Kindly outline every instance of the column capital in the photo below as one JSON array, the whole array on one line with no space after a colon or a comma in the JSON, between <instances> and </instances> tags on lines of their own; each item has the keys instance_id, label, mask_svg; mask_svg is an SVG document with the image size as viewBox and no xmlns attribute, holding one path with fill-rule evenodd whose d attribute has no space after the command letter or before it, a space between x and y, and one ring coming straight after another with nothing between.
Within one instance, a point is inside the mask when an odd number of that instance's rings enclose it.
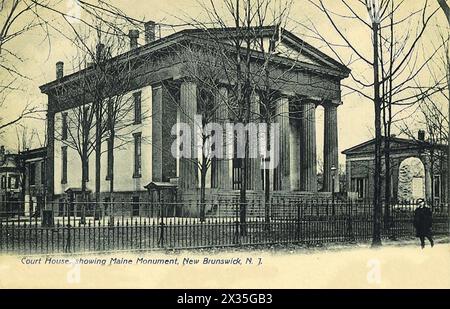
<instances>
[{"instance_id":1,"label":"column capital","mask_svg":"<svg viewBox=\"0 0 450 309\"><path fill-rule=\"evenodd\" d=\"M163 81L162 81L155 83L151 84L152 89L159 89L163 87Z\"/></svg>"},{"instance_id":2,"label":"column capital","mask_svg":"<svg viewBox=\"0 0 450 309\"><path fill-rule=\"evenodd\" d=\"M279 96L283 98L290 98L288 99L296 97L297 95L295 92L289 91L280 90L279 92Z\"/></svg>"},{"instance_id":3,"label":"column capital","mask_svg":"<svg viewBox=\"0 0 450 309\"><path fill-rule=\"evenodd\" d=\"M327 99L320 97L304 96L300 96L301 100L304 104L309 103L313 103L317 106L321 105L325 107L330 106L335 106L337 107L344 104L343 103L341 100L335 100Z\"/></svg>"},{"instance_id":4,"label":"column capital","mask_svg":"<svg viewBox=\"0 0 450 309\"><path fill-rule=\"evenodd\" d=\"M316 97L306 96L307 97L302 97L301 100L302 105L313 104L317 107L320 105L322 105L324 103L324 99L320 97Z\"/></svg>"},{"instance_id":5,"label":"column capital","mask_svg":"<svg viewBox=\"0 0 450 309\"><path fill-rule=\"evenodd\" d=\"M326 108L329 107L336 107L336 108L344 104L343 103L341 100L323 100L323 103L322 101L321 105Z\"/></svg>"}]
</instances>

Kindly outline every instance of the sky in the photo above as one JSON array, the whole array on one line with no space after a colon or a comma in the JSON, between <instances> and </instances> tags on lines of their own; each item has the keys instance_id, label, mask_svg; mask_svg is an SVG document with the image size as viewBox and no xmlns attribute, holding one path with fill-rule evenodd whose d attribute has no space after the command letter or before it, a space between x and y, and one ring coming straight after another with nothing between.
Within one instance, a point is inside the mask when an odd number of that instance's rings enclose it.
<instances>
[{"instance_id":1,"label":"sky","mask_svg":"<svg viewBox=\"0 0 450 309\"><path fill-rule=\"evenodd\" d=\"M0 111L0 116L6 120L15 116L22 108L27 103L45 108L47 100L46 96L40 93L39 86L53 80L55 76L55 62L64 61L66 74L72 71L72 61L76 54L76 48L65 38L55 31L50 31L51 36L49 40L44 38L41 31L35 30L14 41L14 48L20 52L23 62L17 63L17 67L27 74L28 79L21 81L20 87L24 90L19 93L11 94ZM112 4L118 7L129 16L142 21L153 20L160 23L177 25L193 19L208 21L205 11L197 0L173 0L169 1L155 0L129 0L125 1L111 0ZM339 142L339 152L373 137L373 102L357 94L348 94L347 90L343 89L343 104L338 110ZM303 0L293 0L287 27L297 35L337 60L336 55L322 42L313 39L310 32L301 24L307 24L309 28L314 27L329 41L337 43L343 43L323 14L307 1ZM339 27L342 32L346 33L355 44L360 52L368 57L372 57L370 34L362 23L354 20L341 19ZM424 42L421 48L421 55L425 55L430 52L430 46L438 40L437 34L445 20L442 13L438 12L424 35ZM371 76L370 69L349 50L341 47L332 47L346 61L350 59L354 61L351 66L354 73L370 80ZM33 129L39 133L40 139L34 138L31 147L38 147L45 142L45 121L41 120L31 119L23 123L30 133ZM13 152L17 149L17 139L16 128L12 128L0 137L0 142ZM322 160L323 138L323 110L317 109L317 124L318 160ZM58 9L77 13L75 0L59 0ZM340 1L324 0L325 4L337 15L344 12ZM407 4L399 15L404 15L414 11L423 1L406 0ZM61 31L70 35L70 31L62 21L56 17L53 23ZM416 29L418 25L418 19L412 19L408 25L409 29ZM175 30L170 27L164 27L162 32L165 36ZM435 1L428 1L433 4L430 10L438 7ZM358 4L358 0L349 0L349 4ZM420 80L426 83L427 79L426 73ZM340 160L341 164L346 159L341 155ZM360 11L361 16L365 16L366 12ZM352 83L350 79L343 83Z\"/></svg>"}]
</instances>

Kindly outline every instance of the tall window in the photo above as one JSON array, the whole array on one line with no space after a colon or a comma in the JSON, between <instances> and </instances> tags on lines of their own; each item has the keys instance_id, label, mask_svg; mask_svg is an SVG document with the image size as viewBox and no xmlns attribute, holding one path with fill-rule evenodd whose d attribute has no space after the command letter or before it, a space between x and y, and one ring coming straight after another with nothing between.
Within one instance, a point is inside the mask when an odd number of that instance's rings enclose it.
<instances>
[{"instance_id":1,"label":"tall window","mask_svg":"<svg viewBox=\"0 0 450 309\"><path fill-rule=\"evenodd\" d=\"M67 146L63 146L61 150L62 156L62 171L61 184L67 184Z\"/></svg>"},{"instance_id":2,"label":"tall window","mask_svg":"<svg viewBox=\"0 0 450 309\"><path fill-rule=\"evenodd\" d=\"M133 94L134 104L134 124L141 124L142 120L141 109L141 92L137 92Z\"/></svg>"},{"instance_id":3,"label":"tall window","mask_svg":"<svg viewBox=\"0 0 450 309\"><path fill-rule=\"evenodd\" d=\"M6 189L6 176L2 176L1 179L1 184L0 182L1 189Z\"/></svg>"},{"instance_id":4,"label":"tall window","mask_svg":"<svg viewBox=\"0 0 450 309\"><path fill-rule=\"evenodd\" d=\"M218 165L218 159L216 158L212 158L211 161L211 168L210 166L211 172L211 188L217 188L218 186L219 179L218 178L218 168L220 168Z\"/></svg>"},{"instance_id":5,"label":"tall window","mask_svg":"<svg viewBox=\"0 0 450 309\"><path fill-rule=\"evenodd\" d=\"M29 185L31 186L36 184L36 167L35 163L31 163L29 166Z\"/></svg>"},{"instance_id":6,"label":"tall window","mask_svg":"<svg viewBox=\"0 0 450 309\"><path fill-rule=\"evenodd\" d=\"M441 179L440 175L435 175L434 178L434 186L433 190L434 198L439 199L441 196Z\"/></svg>"},{"instance_id":7,"label":"tall window","mask_svg":"<svg viewBox=\"0 0 450 309\"><path fill-rule=\"evenodd\" d=\"M135 133L133 134L134 138L134 172L133 177L136 178L140 178L141 176L141 168L142 164L141 159L142 156L141 151L141 139L142 141L141 133Z\"/></svg>"},{"instance_id":8,"label":"tall window","mask_svg":"<svg viewBox=\"0 0 450 309\"><path fill-rule=\"evenodd\" d=\"M352 178L352 190L353 192L357 192L358 198L362 199L367 197L367 178Z\"/></svg>"},{"instance_id":9,"label":"tall window","mask_svg":"<svg viewBox=\"0 0 450 309\"><path fill-rule=\"evenodd\" d=\"M234 145L233 150L232 171L232 184L233 190L240 190L242 185L243 185L241 181L241 175L243 172L243 159L238 157L238 148L237 133L235 133L234 136L234 142L233 140ZM247 171L249 170L248 168ZM245 174L244 177L246 176Z\"/></svg>"},{"instance_id":10,"label":"tall window","mask_svg":"<svg viewBox=\"0 0 450 309\"><path fill-rule=\"evenodd\" d=\"M62 140L67 140L68 133L67 118L67 113L63 113L62 116L62 129L61 136Z\"/></svg>"},{"instance_id":11,"label":"tall window","mask_svg":"<svg viewBox=\"0 0 450 309\"><path fill-rule=\"evenodd\" d=\"M40 170L41 184L45 184L46 167L45 163L43 160L40 165Z\"/></svg>"},{"instance_id":12,"label":"tall window","mask_svg":"<svg viewBox=\"0 0 450 309\"><path fill-rule=\"evenodd\" d=\"M13 176L8 177L8 188L11 189L18 189L19 187L18 178L19 177L15 175Z\"/></svg>"}]
</instances>

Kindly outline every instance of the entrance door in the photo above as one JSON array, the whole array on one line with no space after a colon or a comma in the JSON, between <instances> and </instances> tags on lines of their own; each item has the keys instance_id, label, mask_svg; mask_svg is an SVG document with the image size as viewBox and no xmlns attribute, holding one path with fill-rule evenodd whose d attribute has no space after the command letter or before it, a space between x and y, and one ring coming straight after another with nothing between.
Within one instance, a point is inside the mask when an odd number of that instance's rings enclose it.
<instances>
[{"instance_id":1,"label":"entrance door","mask_svg":"<svg viewBox=\"0 0 450 309\"><path fill-rule=\"evenodd\" d=\"M242 164L242 159L238 158L234 158L236 159L233 159L232 180L233 190L240 190L241 186L241 182Z\"/></svg>"},{"instance_id":2,"label":"entrance door","mask_svg":"<svg viewBox=\"0 0 450 309\"><path fill-rule=\"evenodd\" d=\"M132 216L135 217L140 216L139 197L135 196L137 197L132 197Z\"/></svg>"}]
</instances>

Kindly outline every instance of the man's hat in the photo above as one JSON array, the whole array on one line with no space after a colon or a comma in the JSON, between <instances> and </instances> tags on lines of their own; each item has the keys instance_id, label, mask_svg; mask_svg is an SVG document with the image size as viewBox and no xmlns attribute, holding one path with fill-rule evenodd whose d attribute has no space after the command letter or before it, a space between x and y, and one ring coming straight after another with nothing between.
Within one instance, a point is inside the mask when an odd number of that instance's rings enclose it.
<instances>
[{"instance_id":1,"label":"man's hat","mask_svg":"<svg viewBox=\"0 0 450 309\"><path fill-rule=\"evenodd\" d=\"M422 198L420 198L416 200L416 204L419 204L417 205L424 203L425 205L425 200Z\"/></svg>"}]
</instances>

